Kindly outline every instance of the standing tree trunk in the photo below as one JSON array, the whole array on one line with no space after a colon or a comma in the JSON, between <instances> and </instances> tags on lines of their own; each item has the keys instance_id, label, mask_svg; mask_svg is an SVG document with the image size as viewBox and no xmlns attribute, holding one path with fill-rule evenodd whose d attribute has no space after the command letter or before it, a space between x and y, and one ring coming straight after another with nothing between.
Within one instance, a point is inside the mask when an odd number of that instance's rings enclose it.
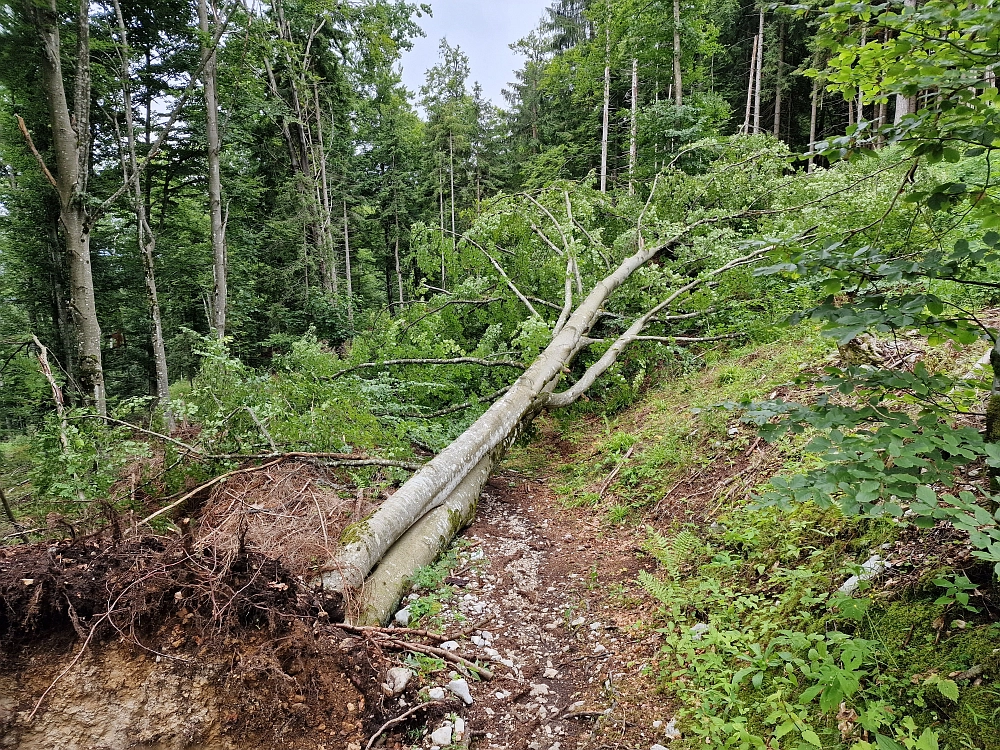
<instances>
[{"instance_id":1,"label":"standing tree trunk","mask_svg":"<svg viewBox=\"0 0 1000 750\"><path fill-rule=\"evenodd\" d=\"M451 230L453 250L453 257L457 248L456 221L454 174L454 157L453 134L449 132L449 148L450 170L450 197L451 219Z\"/></svg>"},{"instance_id":2,"label":"standing tree trunk","mask_svg":"<svg viewBox=\"0 0 1000 750\"><path fill-rule=\"evenodd\" d=\"M601 161L600 184L600 193L606 193L607 185L607 170L609 139L610 82L610 25L606 29L606 49L604 81L603 120Z\"/></svg>"},{"instance_id":3,"label":"standing tree trunk","mask_svg":"<svg viewBox=\"0 0 1000 750\"><path fill-rule=\"evenodd\" d=\"M638 61L634 57L632 65L631 112L630 148L629 153L629 195L635 195L635 175L637 164L637 153L638 147L637 143L638 129L637 117L638 111Z\"/></svg>"},{"instance_id":4,"label":"standing tree trunk","mask_svg":"<svg viewBox=\"0 0 1000 750\"><path fill-rule=\"evenodd\" d=\"M762 71L764 32L765 17L763 7L760 12L758 39L758 47L756 59L755 74L754 97L754 113L753 132L758 135L761 131L761 105Z\"/></svg>"},{"instance_id":5,"label":"standing tree trunk","mask_svg":"<svg viewBox=\"0 0 1000 750\"><path fill-rule=\"evenodd\" d=\"M780 137L781 115L783 88L783 72L786 26L784 22L780 22L779 29L779 41L777 55L777 60L773 133L775 137Z\"/></svg>"},{"instance_id":6,"label":"standing tree trunk","mask_svg":"<svg viewBox=\"0 0 1000 750\"><path fill-rule=\"evenodd\" d=\"M353 287L350 244L348 213L346 198L343 201L343 231L344 235L345 269L348 316L348 318L352 326L354 321L353 304Z\"/></svg>"},{"instance_id":7,"label":"standing tree trunk","mask_svg":"<svg viewBox=\"0 0 1000 750\"><path fill-rule=\"evenodd\" d=\"M438 155L439 196L440 237L442 240L440 247L441 257L441 290L447 290L446 279L446 264L444 248L445 225L443 193L443 177L440 159L440 155Z\"/></svg>"},{"instance_id":8,"label":"standing tree trunk","mask_svg":"<svg viewBox=\"0 0 1000 750\"><path fill-rule=\"evenodd\" d=\"M814 157L817 134L817 123L819 92L819 82L818 78L814 78L812 88L810 117L809 154L807 170L810 174L814 168Z\"/></svg>"},{"instance_id":9,"label":"standing tree trunk","mask_svg":"<svg viewBox=\"0 0 1000 750\"><path fill-rule=\"evenodd\" d=\"M682 105L682 81L681 58L681 44L680 27L681 23L680 6L680 0L673 0L673 62L674 96L675 103L678 107Z\"/></svg>"},{"instance_id":10,"label":"standing tree trunk","mask_svg":"<svg viewBox=\"0 0 1000 750\"><path fill-rule=\"evenodd\" d=\"M90 252L91 219L85 200L91 153L90 128L91 81L89 38L89 0L80 0L78 5L76 67L74 79L72 111L66 95L61 62L61 42L57 4L53 1L47 6L34 9L36 27L43 45L42 76L51 116L53 147L56 154L57 176L47 175L59 195L60 215L69 279L69 304L75 340L76 379L82 404L96 408L101 415L106 414L106 398L101 348L101 331L97 315Z\"/></svg>"},{"instance_id":11,"label":"standing tree trunk","mask_svg":"<svg viewBox=\"0 0 1000 750\"><path fill-rule=\"evenodd\" d=\"M204 93L206 109L206 124L209 202L213 256L213 275L214 283L212 299L212 326L219 340L225 337L226 328L228 289L227 285L228 263L222 209L220 154L221 150L218 126L217 63L215 46L207 46L210 31L207 0L198 0L199 27L204 37L202 51Z\"/></svg>"},{"instance_id":12,"label":"standing tree trunk","mask_svg":"<svg viewBox=\"0 0 1000 750\"><path fill-rule=\"evenodd\" d=\"M145 284L152 328L151 339L153 353L157 401L163 409L168 432L172 432L175 426L174 418L170 406L169 381L161 314L155 277L155 236L148 222L146 205L142 184L138 176L138 163L129 69L131 55L126 28L119 1L113 0L121 37L122 89L126 131L127 162L124 171L124 180L133 182L133 195L139 248L143 263Z\"/></svg>"},{"instance_id":13,"label":"standing tree trunk","mask_svg":"<svg viewBox=\"0 0 1000 750\"><path fill-rule=\"evenodd\" d=\"M756 67L756 62L758 54L759 42L759 36L754 36L749 68L749 74L744 122L741 131L744 134L749 134L750 128L752 109Z\"/></svg>"}]
</instances>

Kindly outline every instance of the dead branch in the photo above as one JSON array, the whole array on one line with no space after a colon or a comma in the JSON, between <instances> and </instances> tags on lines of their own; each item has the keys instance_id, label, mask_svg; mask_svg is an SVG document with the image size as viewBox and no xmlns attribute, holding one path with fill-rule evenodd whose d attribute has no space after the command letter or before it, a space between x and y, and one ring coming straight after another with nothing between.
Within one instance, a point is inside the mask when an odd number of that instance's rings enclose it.
<instances>
[{"instance_id":1,"label":"dead branch","mask_svg":"<svg viewBox=\"0 0 1000 750\"><path fill-rule=\"evenodd\" d=\"M379 644L398 650L408 650L440 658L478 673L481 678L489 681L493 676L493 672L487 668L481 666L451 651L436 647L392 639L380 640Z\"/></svg>"},{"instance_id":2,"label":"dead branch","mask_svg":"<svg viewBox=\"0 0 1000 750\"><path fill-rule=\"evenodd\" d=\"M411 471L418 471L422 466L422 464L386 459L360 459L356 460L324 461L319 461L320 465L328 467L344 467L377 466L395 468L399 468Z\"/></svg>"},{"instance_id":3,"label":"dead branch","mask_svg":"<svg viewBox=\"0 0 1000 750\"><path fill-rule=\"evenodd\" d=\"M701 337L679 336L654 336L642 335L634 337L634 341L653 341L665 343L692 343L709 342L739 338L745 334L738 333L727 334L714 336Z\"/></svg>"},{"instance_id":4,"label":"dead branch","mask_svg":"<svg viewBox=\"0 0 1000 750\"><path fill-rule=\"evenodd\" d=\"M525 370L524 364L511 360L494 360L471 357L458 357L450 359L401 359L364 363L347 368L327 377L329 381L361 369L370 369L393 366L424 365L442 365L473 364L488 367L504 366Z\"/></svg>"},{"instance_id":5,"label":"dead branch","mask_svg":"<svg viewBox=\"0 0 1000 750\"><path fill-rule=\"evenodd\" d=\"M603 499L603 497L607 490L613 482L634 452L637 444L633 444L622 458L615 468L602 484L598 493L599 498Z\"/></svg>"},{"instance_id":6,"label":"dead branch","mask_svg":"<svg viewBox=\"0 0 1000 750\"><path fill-rule=\"evenodd\" d=\"M46 165L44 159L35 146L24 120L20 115L16 115L19 129L24 137L31 152L35 158L41 170L51 185L58 190L58 184L54 177Z\"/></svg>"},{"instance_id":7,"label":"dead branch","mask_svg":"<svg viewBox=\"0 0 1000 750\"><path fill-rule=\"evenodd\" d=\"M538 312L531 304L531 303L513 282L500 264L496 260L496 259L477 243L473 243L480 249L504 280L507 285L511 290L521 301L526 306L533 317L541 318Z\"/></svg>"},{"instance_id":8,"label":"dead branch","mask_svg":"<svg viewBox=\"0 0 1000 750\"><path fill-rule=\"evenodd\" d=\"M464 304L476 306L491 304L495 302L500 302L505 299L501 297L493 297L485 299L475 300L459 299L449 300L440 306L423 314L415 320L410 322L402 329L401 333L406 331L424 319L441 311L452 305L459 305Z\"/></svg>"},{"instance_id":9,"label":"dead branch","mask_svg":"<svg viewBox=\"0 0 1000 750\"><path fill-rule=\"evenodd\" d=\"M260 471L278 464L286 458L283 456L262 465L235 470L221 475L203 483L180 498L143 519L135 527L143 525L179 506L191 498L233 476Z\"/></svg>"},{"instance_id":10,"label":"dead branch","mask_svg":"<svg viewBox=\"0 0 1000 750\"><path fill-rule=\"evenodd\" d=\"M480 397L475 400L471 400L433 412L425 413L412 413L392 414L391 416L406 418L431 419L443 416L472 407L476 403L490 402L503 395L509 390L510 386L506 386L488 395Z\"/></svg>"},{"instance_id":11,"label":"dead branch","mask_svg":"<svg viewBox=\"0 0 1000 750\"><path fill-rule=\"evenodd\" d=\"M390 728L404 721L411 716L423 710L436 705L445 703L447 701L429 701L417 705L398 716L386 722L380 727L376 731L370 738L364 750L371 750L374 744L383 733Z\"/></svg>"},{"instance_id":12,"label":"dead branch","mask_svg":"<svg viewBox=\"0 0 1000 750\"><path fill-rule=\"evenodd\" d=\"M335 627L350 632L361 634L366 634L375 633L393 636L406 635L426 638L440 642L451 640L450 636L434 633L426 630L406 628L352 625L347 623L337 623Z\"/></svg>"},{"instance_id":13,"label":"dead branch","mask_svg":"<svg viewBox=\"0 0 1000 750\"><path fill-rule=\"evenodd\" d=\"M98 419L105 422L122 426L127 427L141 433L172 443L186 452L198 455L203 455L203 451L191 445L171 437L168 435L160 433L141 427L129 422L97 414L75 414L70 418L75 419Z\"/></svg>"}]
</instances>

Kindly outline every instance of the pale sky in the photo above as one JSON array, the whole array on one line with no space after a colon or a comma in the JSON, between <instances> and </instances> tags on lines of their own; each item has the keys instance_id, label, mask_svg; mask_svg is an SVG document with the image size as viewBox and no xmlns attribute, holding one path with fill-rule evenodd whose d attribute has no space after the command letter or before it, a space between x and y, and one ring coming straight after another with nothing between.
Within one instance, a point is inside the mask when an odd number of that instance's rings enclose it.
<instances>
[{"instance_id":1,"label":"pale sky","mask_svg":"<svg viewBox=\"0 0 1000 750\"><path fill-rule=\"evenodd\" d=\"M480 83L486 96L499 106L506 106L500 92L513 78L513 71L521 66L523 59L512 52L507 46L525 36L537 26L545 8L550 5L551 0L430 0L434 17L424 16L417 21L427 36L415 40L413 49L402 56L404 85L417 95L424 80L425 71L437 62L439 40L445 36L451 45L459 45L470 59L471 79Z\"/></svg>"}]
</instances>

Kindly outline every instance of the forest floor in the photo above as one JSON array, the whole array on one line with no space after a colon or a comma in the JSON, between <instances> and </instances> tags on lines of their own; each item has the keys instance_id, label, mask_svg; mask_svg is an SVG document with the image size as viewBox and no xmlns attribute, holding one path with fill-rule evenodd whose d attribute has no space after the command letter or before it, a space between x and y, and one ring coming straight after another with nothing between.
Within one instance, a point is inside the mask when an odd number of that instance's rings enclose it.
<instances>
[{"instance_id":1,"label":"forest floor","mask_svg":"<svg viewBox=\"0 0 1000 750\"><path fill-rule=\"evenodd\" d=\"M892 574L875 586L885 598L887 640L899 640L902 672L967 675L957 717L996 684L989 677L1000 668L991 616L950 631L936 603L917 606L900 601L919 594L927 571L943 566L969 569L968 550L950 529L894 531L877 524L866 530L820 516L784 522L733 515L753 490L800 457L797 443L765 444L730 411L698 409L723 401L791 394L796 376L838 355L810 337L746 350L649 390L612 420L591 414L543 416L486 485L476 518L438 563L420 572L404 602L409 626L354 631L329 621L337 613L295 574L315 550L288 508L326 506L326 520L373 499L290 465L278 475L247 480L246 516L259 526L238 525L251 550L226 548L223 566L185 533L122 541L115 527L95 536L0 549L0 748L220 750L255 747L325 750L468 748L475 750L648 750L658 744L692 746L700 737L678 737L673 720L682 707L672 692L663 650L673 632L704 620L712 604L696 599L682 605L685 624L676 625L639 579L665 569L650 546L651 535L687 533L710 539L729 523L735 542L711 542L729 558L746 557L731 572L744 598L781 591L774 581L794 568L801 583L789 588L789 610L765 615L782 627L800 608L801 585L831 592L843 583L849 561L861 564L875 547L893 560ZM200 511L201 540L214 533L209 511L236 502L220 495ZM688 577L694 590L700 585L698 565L681 563L666 575ZM278 535L297 542L301 559L279 559ZM802 566L798 549L827 549L810 570ZM448 685L466 678L473 702L459 700ZM969 737L988 736L992 729L971 715ZM456 654L493 672L483 681ZM392 670L405 670L409 681L393 688Z\"/></svg>"}]
</instances>

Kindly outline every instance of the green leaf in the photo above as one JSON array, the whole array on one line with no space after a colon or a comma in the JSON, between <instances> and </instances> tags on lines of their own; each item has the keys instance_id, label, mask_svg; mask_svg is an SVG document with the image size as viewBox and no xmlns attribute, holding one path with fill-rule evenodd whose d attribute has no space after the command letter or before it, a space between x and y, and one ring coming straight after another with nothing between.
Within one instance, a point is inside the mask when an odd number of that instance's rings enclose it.
<instances>
[{"instance_id":1,"label":"green leaf","mask_svg":"<svg viewBox=\"0 0 1000 750\"><path fill-rule=\"evenodd\" d=\"M880 750L906 750L906 748L894 739L888 736L876 733L875 735L876 739L876 747Z\"/></svg>"},{"instance_id":2,"label":"green leaf","mask_svg":"<svg viewBox=\"0 0 1000 750\"><path fill-rule=\"evenodd\" d=\"M958 702L959 696L959 690L957 685L952 679L942 679L937 684L938 689L943 696L955 702Z\"/></svg>"},{"instance_id":3,"label":"green leaf","mask_svg":"<svg viewBox=\"0 0 1000 750\"><path fill-rule=\"evenodd\" d=\"M816 733L810 729L802 731L801 736L802 740L816 747L822 747L822 742Z\"/></svg>"}]
</instances>

